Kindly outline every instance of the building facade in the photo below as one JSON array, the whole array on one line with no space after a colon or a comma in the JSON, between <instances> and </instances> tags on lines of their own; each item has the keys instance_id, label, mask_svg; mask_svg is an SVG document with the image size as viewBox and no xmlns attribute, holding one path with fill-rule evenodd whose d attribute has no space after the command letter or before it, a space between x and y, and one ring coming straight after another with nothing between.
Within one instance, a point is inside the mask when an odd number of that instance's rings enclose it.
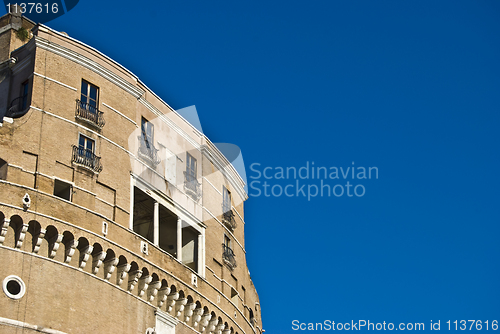
<instances>
[{"instance_id":1,"label":"building facade","mask_svg":"<svg viewBox=\"0 0 500 334\"><path fill-rule=\"evenodd\" d=\"M0 18L0 279L2 286L0 301L0 332L85 333L99 333L110 330L121 333L208 333L225 334L262 333L259 299L246 264L243 203L247 198L243 180L231 164L209 139L178 114L129 71L97 50L68 36L15 14L8 14Z\"/></svg>"}]
</instances>

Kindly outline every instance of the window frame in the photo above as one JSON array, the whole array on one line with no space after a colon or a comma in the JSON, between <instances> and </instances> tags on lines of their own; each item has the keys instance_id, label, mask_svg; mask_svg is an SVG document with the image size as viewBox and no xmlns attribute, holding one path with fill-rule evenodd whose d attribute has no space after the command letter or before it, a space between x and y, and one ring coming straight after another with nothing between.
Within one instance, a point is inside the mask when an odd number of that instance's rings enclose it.
<instances>
[{"instance_id":1,"label":"window frame","mask_svg":"<svg viewBox=\"0 0 500 334\"><path fill-rule=\"evenodd\" d=\"M80 103L82 107L91 112L96 113L98 112L99 108L99 87L95 85L84 79L82 79L80 94ZM95 88L96 92L96 94L95 99L91 97L91 88ZM84 84L87 85L85 95L84 92ZM94 105L96 106L92 105L91 101L92 101L96 104ZM87 102L84 102L84 98L85 100Z\"/></svg>"},{"instance_id":2,"label":"window frame","mask_svg":"<svg viewBox=\"0 0 500 334\"><path fill-rule=\"evenodd\" d=\"M95 140L81 133L79 133L78 146L79 148L83 148L87 154L89 150L92 154L95 154ZM92 146L90 150L87 147L87 143L92 143ZM83 140L83 146L82 143L82 138Z\"/></svg>"},{"instance_id":3,"label":"window frame","mask_svg":"<svg viewBox=\"0 0 500 334\"><path fill-rule=\"evenodd\" d=\"M187 152L186 153L186 177L188 182L192 181L197 180L197 159ZM194 166L189 166L192 165Z\"/></svg>"},{"instance_id":4,"label":"window frame","mask_svg":"<svg viewBox=\"0 0 500 334\"><path fill-rule=\"evenodd\" d=\"M154 146L154 124L146 119L146 118L142 116L141 119L141 131L142 137L145 142L147 148L151 150L151 146Z\"/></svg>"},{"instance_id":5,"label":"window frame","mask_svg":"<svg viewBox=\"0 0 500 334\"><path fill-rule=\"evenodd\" d=\"M223 200L222 205L223 209L223 213L226 213L232 210L232 200L231 193L227 187L223 186Z\"/></svg>"},{"instance_id":6,"label":"window frame","mask_svg":"<svg viewBox=\"0 0 500 334\"><path fill-rule=\"evenodd\" d=\"M72 202L73 194L73 190L74 184L65 180L57 178L54 178L54 188L52 194L57 197L67 201ZM56 189L56 183L61 183L69 187L69 198L67 199L55 193Z\"/></svg>"}]
</instances>

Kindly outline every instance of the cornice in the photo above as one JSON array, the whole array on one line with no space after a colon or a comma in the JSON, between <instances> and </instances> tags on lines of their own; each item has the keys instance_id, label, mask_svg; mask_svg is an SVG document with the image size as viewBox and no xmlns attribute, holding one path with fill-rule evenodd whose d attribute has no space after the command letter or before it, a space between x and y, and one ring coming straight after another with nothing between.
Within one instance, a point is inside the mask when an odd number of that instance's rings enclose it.
<instances>
[{"instance_id":1,"label":"cornice","mask_svg":"<svg viewBox=\"0 0 500 334\"><path fill-rule=\"evenodd\" d=\"M36 47L43 49L63 57L89 69L101 76L107 79L133 96L138 99L146 92L121 77L110 70L92 60L74 51L39 36L34 36L35 43Z\"/></svg>"},{"instance_id":2,"label":"cornice","mask_svg":"<svg viewBox=\"0 0 500 334\"><path fill-rule=\"evenodd\" d=\"M201 147L201 151L204 156L207 157L224 176L231 184L238 194L244 201L248 199L248 196L244 188L244 181L236 170L233 166L221 152L217 149L213 143L211 143L205 136L205 138L210 145L204 145Z\"/></svg>"}]
</instances>

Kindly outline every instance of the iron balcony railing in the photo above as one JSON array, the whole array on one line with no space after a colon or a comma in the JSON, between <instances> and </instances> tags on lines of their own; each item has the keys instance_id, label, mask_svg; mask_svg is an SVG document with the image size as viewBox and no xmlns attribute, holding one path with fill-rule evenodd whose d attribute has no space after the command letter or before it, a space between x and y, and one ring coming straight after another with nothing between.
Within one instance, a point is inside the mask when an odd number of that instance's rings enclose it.
<instances>
[{"instance_id":1,"label":"iron balcony railing","mask_svg":"<svg viewBox=\"0 0 500 334\"><path fill-rule=\"evenodd\" d=\"M187 193L188 193L196 200L198 200L201 196L201 185L194 176L193 176L185 171L184 172L184 177L185 175L184 182L184 187Z\"/></svg>"},{"instance_id":2,"label":"iron balcony railing","mask_svg":"<svg viewBox=\"0 0 500 334\"><path fill-rule=\"evenodd\" d=\"M229 228L232 230L234 230L237 226L234 213L232 210L226 207L225 209L223 205L223 214L222 219L224 223Z\"/></svg>"},{"instance_id":3,"label":"iron balcony railing","mask_svg":"<svg viewBox=\"0 0 500 334\"><path fill-rule=\"evenodd\" d=\"M222 244L223 248L223 259L230 268L233 269L237 267L237 263L236 262L234 253L232 249L225 244Z\"/></svg>"},{"instance_id":4,"label":"iron balcony railing","mask_svg":"<svg viewBox=\"0 0 500 334\"><path fill-rule=\"evenodd\" d=\"M76 117L85 120L98 127L101 128L105 125L105 121L103 115L104 113L100 111L94 106L83 102L77 99L76 102Z\"/></svg>"},{"instance_id":5,"label":"iron balcony railing","mask_svg":"<svg viewBox=\"0 0 500 334\"><path fill-rule=\"evenodd\" d=\"M11 101L11 103L7 112L5 116L7 117L16 118L21 116L24 115L28 108L27 97L25 96L20 96L22 97L18 97Z\"/></svg>"},{"instance_id":6,"label":"iron balcony railing","mask_svg":"<svg viewBox=\"0 0 500 334\"><path fill-rule=\"evenodd\" d=\"M100 161L100 157L96 156L92 151L75 145L73 145L73 152L72 161L77 164L91 169L95 172L98 173L102 171L103 167Z\"/></svg>"},{"instance_id":7,"label":"iron balcony railing","mask_svg":"<svg viewBox=\"0 0 500 334\"><path fill-rule=\"evenodd\" d=\"M156 166L160 163L160 159L158 157L158 152L159 150L155 148L153 144L145 139L143 135L139 135L138 137L139 143L139 155L141 156L150 162L155 166Z\"/></svg>"}]
</instances>

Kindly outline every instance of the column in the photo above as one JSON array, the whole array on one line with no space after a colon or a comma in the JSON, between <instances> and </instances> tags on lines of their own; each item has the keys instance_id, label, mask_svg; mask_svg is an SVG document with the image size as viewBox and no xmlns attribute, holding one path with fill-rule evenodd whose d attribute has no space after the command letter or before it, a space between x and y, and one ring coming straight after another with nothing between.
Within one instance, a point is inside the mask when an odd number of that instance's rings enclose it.
<instances>
[{"instance_id":1,"label":"column","mask_svg":"<svg viewBox=\"0 0 500 334\"><path fill-rule=\"evenodd\" d=\"M155 201L154 204L154 223L153 221L154 227L154 235L153 239L154 245L159 246L159 203Z\"/></svg>"},{"instance_id":2,"label":"column","mask_svg":"<svg viewBox=\"0 0 500 334\"><path fill-rule=\"evenodd\" d=\"M182 261L182 220L179 216L178 218L177 225L177 258L181 263Z\"/></svg>"},{"instance_id":3,"label":"column","mask_svg":"<svg viewBox=\"0 0 500 334\"><path fill-rule=\"evenodd\" d=\"M198 234L198 241L197 239L198 245L198 253L197 255L198 259L197 264L197 270L198 274L204 277L203 274L203 265L204 267L203 260L204 247L203 240L203 236L200 232L200 234Z\"/></svg>"},{"instance_id":4,"label":"column","mask_svg":"<svg viewBox=\"0 0 500 334\"><path fill-rule=\"evenodd\" d=\"M130 201L129 226L130 230L133 230L133 225L134 207L134 179L132 175L131 174L130 181Z\"/></svg>"}]
</instances>

